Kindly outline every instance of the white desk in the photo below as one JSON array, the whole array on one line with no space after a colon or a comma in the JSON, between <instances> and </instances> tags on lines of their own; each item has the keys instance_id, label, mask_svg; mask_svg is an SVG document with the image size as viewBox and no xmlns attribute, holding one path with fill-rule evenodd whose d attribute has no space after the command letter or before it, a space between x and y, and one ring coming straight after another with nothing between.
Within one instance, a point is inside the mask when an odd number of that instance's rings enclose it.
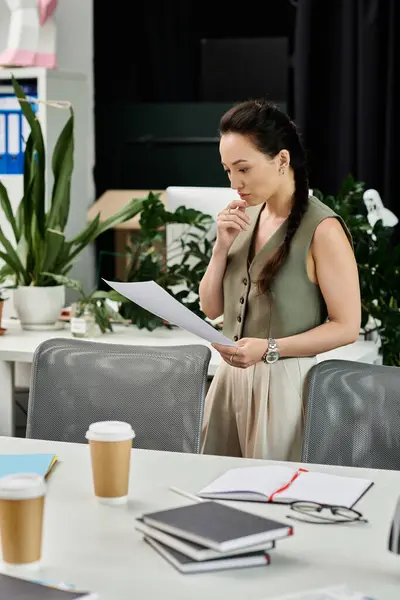
<instances>
[{"instance_id":1,"label":"white desk","mask_svg":"<svg viewBox=\"0 0 400 600\"><path fill-rule=\"evenodd\" d=\"M39 344L49 339L56 338L71 338L68 326L62 330L50 332L42 331L35 332L22 330L17 321L5 320L4 325L8 330L4 336L0 336L0 378L1 384L0 407L0 435L14 435L14 407L13 403L14 383L14 363L32 363L34 353ZM177 328L172 329L160 328L152 332L131 327L115 326L115 332L97 336L92 340L104 343L108 343L132 345L151 345L156 346L198 344L205 344L211 349L212 355L209 367L208 374L211 378L215 373L221 359L217 351L212 348L209 343L190 333ZM378 351L376 345L372 342L359 341L353 344L319 355L317 360L321 361L332 358L337 358L372 363L378 359Z\"/></svg>"},{"instance_id":2,"label":"white desk","mask_svg":"<svg viewBox=\"0 0 400 600\"><path fill-rule=\"evenodd\" d=\"M387 552L388 528L400 488L400 472L376 471L311 465L310 469L372 478L374 485L356 506L369 519L369 524L329 525L312 525L292 521L295 531L293 538L282 540L271 553L271 565L267 567L193 575L182 575L142 541L141 536L133 527L134 518L145 512L185 504L189 501L168 491L170 484L194 493L228 468L256 464L260 461L220 457L133 450L129 502L126 507L111 507L98 504L93 497L89 452L86 444L73 444L0 437L0 453L49 452L59 455L60 463L50 476L44 528L42 578L70 583L99 593L101 600L129 600L133 598L173 600L238 599L259 600L306 589L344 583L379 600L398 600L400 587L400 557ZM241 508L283 521L291 511L283 506L248 503L233 503Z\"/></svg>"}]
</instances>

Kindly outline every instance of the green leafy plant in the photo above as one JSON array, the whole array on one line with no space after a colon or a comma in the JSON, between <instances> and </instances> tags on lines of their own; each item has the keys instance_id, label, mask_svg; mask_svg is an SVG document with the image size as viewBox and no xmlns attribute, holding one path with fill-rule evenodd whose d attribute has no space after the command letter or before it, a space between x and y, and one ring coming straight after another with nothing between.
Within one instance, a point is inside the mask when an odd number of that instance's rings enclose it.
<instances>
[{"instance_id":1,"label":"green leafy plant","mask_svg":"<svg viewBox=\"0 0 400 600\"><path fill-rule=\"evenodd\" d=\"M350 174L344 181L337 195L324 196L319 190L313 190L314 195L329 206L345 220L353 239L354 250L359 272L362 306L362 326L367 335L373 330L377 332L381 338L383 362L388 365L400 366L400 245L393 244L393 228L384 226L380 219L372 228L367 218L367 213L363 200L365 188L364 182L356 181Z\"/></svg>"},{"instance_id":2,"label":"green leafy plant","mask_svg":"<svg viewBox=\"0 0 400 600\"><path fill-rule=\"evenodd\" d=\"M119 296L113 291L105 291L94 289L89 293L85 293L81 282L64 276L47 273L45 274L60 285L64 285L78 293L78 299L76 303L76 310L75 317L83 316L86 307L90 307L97 325L102 333L113 332L112 321L122 324L127 325L128 321L123 318L119 312L114 310L107 300L118 300Z\"/></svg>"},{"instance_id":3,"label":"green leafy plant","mask_svg":"<svg viewBox=\"0 0 400 600\"><path fill-rule=\"evenodd\" d=\"M8 299L8 296L6 291L8 287L9 286L5 285L6 281L4 277L2 276L0 276L0 302L3 302Z\"/></svg>"},{"instance_id":4,"label":"green leafy plant","mask_svg":"<svg viewBox=\"0 0 400 600\"><path fill-rule=\"evenodd\" d=\"M12 278L16 286L47 286L54 285L54 280L48 273L65 276L69 273L79 254L102 233L115 226L130 219L140 212L142 205L142 199L134 199L121 210L100 224L100 213L77 235L66 241L65 230L69 218L71 182L74 165L74 114L72 108L68 119L57 140L52 156L52 169L54 180L51 192L50 206L46 211L46 187L45 176L46 154L43 135L40 123L16 79L12 78L13 87L22 111L30 127L24 155L23 197L14 215L5 185L0 182L0 205L12 229L14 239L7 238L0 226L0 258L5 263L0 272L0 276Z\"/></svg>"},{"instance_id":5,"label":"green leafy plant","mask_svg":"<svg viewBox=\"0 0 400 600\"><path fill-rule=\"evenodd\" d=\"M125 281L144 281L153 280L194 313L205 318L200 306L198 292L200 281L204 274L212 254L212 242L209 238L209 231L214 221L212 217L199 211L182 206L172 213L168 211L160 199L160 194L151 193L143 202L140 219L140 229L132 238L131 245L127 249L129 258ZM120 297L122 314L138 327L153 330L158 326L171 327L166 322L142 308ZM170 241L166 248L166 226L173 224L185 225L182 234ZM167 254L169 260L167 265Z\"/></svg>"}]
</instances>

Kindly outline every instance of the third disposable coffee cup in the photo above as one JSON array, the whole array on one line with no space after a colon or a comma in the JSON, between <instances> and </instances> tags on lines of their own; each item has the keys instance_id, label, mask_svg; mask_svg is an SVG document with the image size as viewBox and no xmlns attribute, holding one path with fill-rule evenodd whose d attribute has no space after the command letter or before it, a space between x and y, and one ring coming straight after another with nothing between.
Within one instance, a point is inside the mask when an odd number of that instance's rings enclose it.
<instances>
[{"instance_id":1,"label":"third disposable coffee cup","mask_svg":"<svg viewBox=\"0 0 400 600\"><path fill-rule=\"evenodd\" d=\"M132 442L135 434L130 424L118 421L104 421L91 424L86 434L90 447L94 493L99 501L106 504L123 504L127 501L129 486L130 461Z\"/></svg>"},{"instance_id":2,"label":"third disposable coffee cup","mask_svg":"<svg viewBox=\"0 0 400 600\"><path fill-rule=\"evenodd\" d=\"M14 474L0 478L0 537L4 565L11 569L35 569L39 567L42 553L42 543L44 504L46 491L46 485L43 476L32 474Z\"/></svg>"}]
</instances>

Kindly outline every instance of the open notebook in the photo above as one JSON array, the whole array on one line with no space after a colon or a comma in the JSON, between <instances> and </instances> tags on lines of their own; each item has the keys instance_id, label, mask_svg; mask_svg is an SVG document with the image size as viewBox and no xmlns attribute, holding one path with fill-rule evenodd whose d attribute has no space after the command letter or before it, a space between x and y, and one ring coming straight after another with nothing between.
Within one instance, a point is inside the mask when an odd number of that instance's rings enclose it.
<instances>
[{"instance_id":1,"label":"open notebook","mask_svg":"<svg viewBox=\"0 0 400 600\"><path fill-rule=\"evenodd\" d=\"M201 490L197 495L203 498L214 499L254 501L284 503L290 503L294 501L305 501L352 508L366 491L373 485L372 481L365 479L331 474L320 472L311 472L304 469L294 469L283 466L257 466L231 469Z\"/></svg>"}]
</instances>

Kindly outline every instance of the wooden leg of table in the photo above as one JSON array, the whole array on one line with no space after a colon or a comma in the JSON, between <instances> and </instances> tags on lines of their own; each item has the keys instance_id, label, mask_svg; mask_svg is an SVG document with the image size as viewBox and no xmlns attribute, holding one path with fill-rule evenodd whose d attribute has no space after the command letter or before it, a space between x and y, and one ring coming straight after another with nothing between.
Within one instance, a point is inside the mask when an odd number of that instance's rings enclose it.
<instances>
[{"instance_id":1,"label":"wooden leg of table","mask_svg":"<svg viewBox=\"0 0 400 600\"><path fill-rule=\"evenodd\" d=\"M14 363L0 360L0 387L1 391L0 396L0 435L5 436L15 436L15 422L14 399Z\"/></svg>"}]
</instances>

